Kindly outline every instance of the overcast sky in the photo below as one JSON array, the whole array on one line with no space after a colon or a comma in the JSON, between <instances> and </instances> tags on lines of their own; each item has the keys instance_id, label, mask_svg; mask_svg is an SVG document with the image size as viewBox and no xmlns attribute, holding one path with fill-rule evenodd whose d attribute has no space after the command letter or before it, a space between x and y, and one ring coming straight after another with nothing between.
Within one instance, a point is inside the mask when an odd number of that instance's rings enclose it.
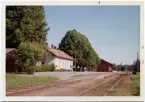
<instances>
[{"instance_id":1,"label":"overcast sky","mask_svg":"<svg viewBox=\"0 0 145 102\"><path fill-rule=\"evenodd\" d=\"M75 29L77 30L86 36L89 40L93 47L101 58L106 60L112 63L120 64L121 62L124 64L132 64L134 60L136 60L137 56L137 52L139 52L140 36L140 10L139 6L45 6L45 12L47 23L49 23L50 29L48 33L48 39L49 47L52 43L53 44L57 46L68 30Z\"/></svg>"}]
</instances>

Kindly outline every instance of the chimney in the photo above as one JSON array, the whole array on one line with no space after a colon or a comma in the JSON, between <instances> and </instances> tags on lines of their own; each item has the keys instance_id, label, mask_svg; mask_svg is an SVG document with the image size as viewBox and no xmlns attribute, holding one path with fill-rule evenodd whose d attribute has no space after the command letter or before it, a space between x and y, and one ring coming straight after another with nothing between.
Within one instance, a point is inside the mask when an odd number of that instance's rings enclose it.
<instances>
[{"instance_id":1,"label":"chimney","mask_svg":"<svg viewBox=\"0 0 145 102\"><path fill-rule=\"evenodd\" d=\"M51 48L54 48L54 45L51 45Z\"/></svg>"}]
</instances>

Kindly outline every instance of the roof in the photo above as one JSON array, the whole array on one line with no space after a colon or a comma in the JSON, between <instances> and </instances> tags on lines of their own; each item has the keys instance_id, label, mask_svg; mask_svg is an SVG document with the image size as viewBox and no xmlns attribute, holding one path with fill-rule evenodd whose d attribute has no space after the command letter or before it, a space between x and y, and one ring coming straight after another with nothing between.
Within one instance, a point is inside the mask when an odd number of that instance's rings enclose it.
<instances>
[{"instance_id":1,"label":"roof","mask_svg":"<svg viewBox=\"0 0 145 102\"><path fill-rule=\"evenodd\" d=\"M6 54L16 49L14 48L6 48Z\"/></svg>"},{"instance_id":2,"label":"roof","mask_svg":"<svg viewBox=\"0 0 145 102\"><path fill-rule=\"evenodd\" d=\"M49 53L50 52L57 57L63 58L71 60L75 60L73 58L64 52L63 51L52 48L47 48L49 49Z\"/></svg>"},{"instance_id":3,"label":"roof","mask_svg":"<svg viewBox=\"0 0 145 102\"><path fill-rule=\"evenodd\" d=\"M101 63L105 62L106 63L112 65L112 64L103 59L101 59Z\"/></svg>"}]
</instances>

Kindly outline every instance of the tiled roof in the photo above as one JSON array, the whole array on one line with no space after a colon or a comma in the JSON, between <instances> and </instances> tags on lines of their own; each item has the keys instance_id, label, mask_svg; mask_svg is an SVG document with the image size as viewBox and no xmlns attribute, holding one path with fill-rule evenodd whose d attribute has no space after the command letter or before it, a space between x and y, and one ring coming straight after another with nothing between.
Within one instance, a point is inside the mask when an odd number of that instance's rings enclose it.
<instances>
[{"instance_id":1,"label":"tiled roof","mask_svg":"<svg viewBox=\"0 0 145 102\"><path fill-rule=\"evenodd\" d=\"M64 52L63 51L52 48L47 48L49 49L49 53L50 52L57 57L63 58L71 60L75 60L73 58Z\"/></svg>"},{"instance_id":2,"label":"tiled roof","mask_svg":"<svg viewBox=\"0 0 145 102\"><path fill-rule=\"evenodd\" d=\"M6 54L16 49L14 48L6 48Z\"/></svg>"},{"instance_id":3,"label":"tiled roof","mask_svg":"<svg viewBox=\"0 0 145 102\"><path fill-rule=\"evenodd\" d=\"M107 60L101 59L101 63L103 63L104 62L109 64L112 65L111 63L106 61Z\"/></svg>"}]
</instances>

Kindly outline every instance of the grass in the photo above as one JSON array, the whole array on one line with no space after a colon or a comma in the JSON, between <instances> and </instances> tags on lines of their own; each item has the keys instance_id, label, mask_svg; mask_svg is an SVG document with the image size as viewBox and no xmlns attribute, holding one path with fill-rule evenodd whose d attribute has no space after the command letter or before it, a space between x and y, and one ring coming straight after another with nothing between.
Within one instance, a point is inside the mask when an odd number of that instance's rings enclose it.
<instances>
[{"instance_id":1,"label":"grass","mask_svg":"<svg viewBox=\"0 0 145 102\"><path fill-rule=\"evenodd\" d=\"M107 93L113 96L113 95L118 96L129 96L127 95L131 96L130 95L136 96L140 96L140 73L135 74L137 75L132 75L131 78L131 92L128 92L128 90L122 89L115 89L106 91Z\"/></svg>"},{"instance_id":2,"label":"grass","mask_svg":"<svg viewBox=\"0 0 145 102\"><path fill-rule=\"evenodd\" d=\"M115 96L129 96L130 94L131 93L124 89L114 89L112 90L106 90L106 92L108 95Z\"/></svg>"},{"instance_id":3,"label":"grass","mask_svg":"<svg viewBox=\"0 0 145 102\"><path fill-rule=\"evenodd\" d=\"M6 76L6 89L20 87L20 86L29 85L41 83L51 83L57 81L55 80L59 80L58 79L54 77L49 77L51 76L47 77L35 76L31 75L27 75L13 74L7 73Z\"/></svg>"},{"instance_id":4,"label":"grass","mask_svg":"<svg viewBox=\"0 0 145 102\"><path fill-rule=\"evenodd\" d=\"M106 90L105 92L108 94L113 94L118 92L115 90Z\"/></svg>"},{"instance_id":5,"label":"grass","mask_svg":"<svg viewBox=\"0 0 145 102\"><path fill-rule=\"evenodd\" d=\"M140 94L140 73L135 74L137 75L132 75L131 79L132 91L132 95L137 96L141 95Z\"/></svg>"}]
</instances>

